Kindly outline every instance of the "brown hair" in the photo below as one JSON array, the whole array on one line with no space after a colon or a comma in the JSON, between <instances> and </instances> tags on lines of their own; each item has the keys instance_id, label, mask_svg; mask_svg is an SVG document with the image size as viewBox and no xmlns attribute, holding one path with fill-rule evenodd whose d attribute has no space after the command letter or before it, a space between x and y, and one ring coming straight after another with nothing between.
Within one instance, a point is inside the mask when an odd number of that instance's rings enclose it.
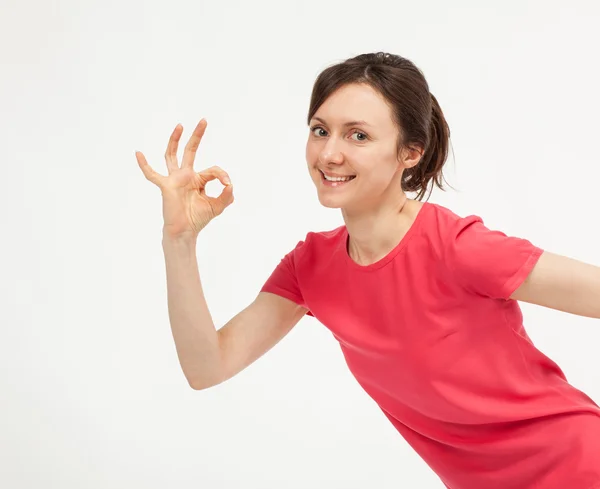
<instances>
[{"instance_id":1,"label":"brown hair","mask_svg":"<svg viewBox=\"0 0 600 489\"><path fill-rule=\"evenodd\" d=\"M398 154L403 147L418 146L424 151L419 164L405 170L402 176L402 191L418 192L417 200L422 200L431 181L444 191L442 168L448 156L450 130L436 98L430 93L428 84L422 72L409 60L393 54L379 52L359 55L329 67L321 72L314 83L308 115L308 123L325 100L335 91L345 85L356 83L367 84L380 93L391 106L394 120L399 129ZM433 189L433 184L429 192L428 199Z\"/></svg>"}]
</instances>

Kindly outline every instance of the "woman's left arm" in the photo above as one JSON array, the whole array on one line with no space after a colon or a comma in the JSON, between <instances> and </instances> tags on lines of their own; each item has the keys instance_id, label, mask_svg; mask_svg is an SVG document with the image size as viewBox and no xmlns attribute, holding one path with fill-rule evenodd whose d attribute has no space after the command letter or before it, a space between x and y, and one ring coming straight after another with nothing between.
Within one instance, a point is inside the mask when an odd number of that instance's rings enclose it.
<instances>
[{"instance_id":1,"label":"woman's left arm","mask_svg":"<svg viewBox=\"0 0 600 489\"><path fill-rule=\"evenodd\" d=\"M589 264L563 256L544 251L529 275L518 289L511 295L511 299L534 304L590 318L600 318L600 267Z\"/></svg>"}]
</instances>

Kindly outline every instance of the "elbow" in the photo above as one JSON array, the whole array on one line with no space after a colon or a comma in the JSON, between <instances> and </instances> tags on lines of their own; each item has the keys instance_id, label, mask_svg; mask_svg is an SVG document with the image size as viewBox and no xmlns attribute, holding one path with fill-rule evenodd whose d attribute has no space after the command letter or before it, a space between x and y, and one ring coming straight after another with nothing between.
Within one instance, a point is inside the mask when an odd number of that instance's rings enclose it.
<instances>
[{"instance_id":1,"label":"elbow","mask_svg":"<svg viewBox=\"0 0 600 489\"><path fill-rule=\"evenodd\" d=\"M192 390L198 391L208 389L210 386L206 384L201 383L188 379L188 383Z\"/></svg>"},{"instance_id":2,"label":"elbow","mask_svg":"<svg viewBox=\"0 0 600 489\"><path fill-rule=\"evenodd\" d=\"M196 373L193 373L184 369L184 373L186 373L186 378L190 387L194 390L205 390L220 384L225 381L228 377L225 373L222 364L216 363L210 366L213 368L204 368L199 371L196 367Z\"/></svg>"},{"instance_id":3,"label":"elbow","mask_svg":"<svg viewBox=\"0 0 600 489\"><path fill-rule=\"evenodd\" d=\"M203 379L191 378L187 378L189 386L194 390L197 391L205 390L220 384L225 379L215 378L205 378Z\"/></svg>"},{"instance_id":4,"label":"elbow","mask_svg":"<svg viewBox=\"0 0 600 489\"><path fill-rule=\"evenodd\" d=\"M209 388L214 386L216 384L206 381L208 380L203 380L193 379L187 378L189 386L190 386L193 390L198 391L209 389Z\"/></svg>"}]
</instances>

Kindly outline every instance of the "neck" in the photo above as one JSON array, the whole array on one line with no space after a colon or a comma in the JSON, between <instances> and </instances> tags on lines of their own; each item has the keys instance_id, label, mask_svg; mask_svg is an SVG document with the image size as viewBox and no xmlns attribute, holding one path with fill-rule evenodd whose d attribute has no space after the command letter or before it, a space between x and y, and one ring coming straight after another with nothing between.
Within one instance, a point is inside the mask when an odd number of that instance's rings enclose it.
<instances>
[{"instance_id":1,"label":"neck","mask_svg":"<svg viewBox=\"0 0 600 489\"><path fill-rule=\"evenodd\" d=\"M342 213L349 236L348 253L355 262L361 265L368 265L382 259L398 245L414 221L419 209L424 204L407 198L403 192L399 192L399 197L393 201L372 210L361 212L353 212L343 209Z\"/></svg>"}]
</instances>

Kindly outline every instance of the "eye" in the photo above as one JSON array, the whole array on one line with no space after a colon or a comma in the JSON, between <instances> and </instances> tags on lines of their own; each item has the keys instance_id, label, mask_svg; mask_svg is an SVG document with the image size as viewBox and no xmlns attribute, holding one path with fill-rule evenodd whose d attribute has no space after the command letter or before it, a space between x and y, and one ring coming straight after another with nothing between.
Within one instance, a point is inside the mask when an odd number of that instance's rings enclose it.
<instances>
[{"instance_id":1,"label":"eye","mask_svg":"<svg viewBox=\"0 0 600 489\"><path fill-rule=\"evenodd\" d=\"M315 134L315 131L319 130L323 130L323 128L319 126L314 126L310 128L310 129L313 134L314 135L318 137L323 136L318 134Z\"/></svg>"},{"instance_id":2,"label":"eye","mask_svg":"<svg viewBox=\"0 0 600 489\"><path fill-rule=\"evenodd\" d=\"M359 139L356 141L362 142L367 140L368 138L368 136L366 134L359 131L357 131L353 133L353 137L355 135L363 136L363 139Z\"/></svg>"},{"instance_id":3,"label":"eye","mask_svg":"<svg viewBox=\"0 0 600 489\"><path fill-rule=\"evenodd\" d=\"M355 131L352 135L352 136L356 135L361 136L357 139L354 140L358 142L363 142L368 140L368 136L364 133L359 131ZM310 128L311 132L317 137L323 137L323 134L315 133L315 131L319 131L320 130L326 132L321 126L314 126Z\"/></svg>"}]
</instances>

